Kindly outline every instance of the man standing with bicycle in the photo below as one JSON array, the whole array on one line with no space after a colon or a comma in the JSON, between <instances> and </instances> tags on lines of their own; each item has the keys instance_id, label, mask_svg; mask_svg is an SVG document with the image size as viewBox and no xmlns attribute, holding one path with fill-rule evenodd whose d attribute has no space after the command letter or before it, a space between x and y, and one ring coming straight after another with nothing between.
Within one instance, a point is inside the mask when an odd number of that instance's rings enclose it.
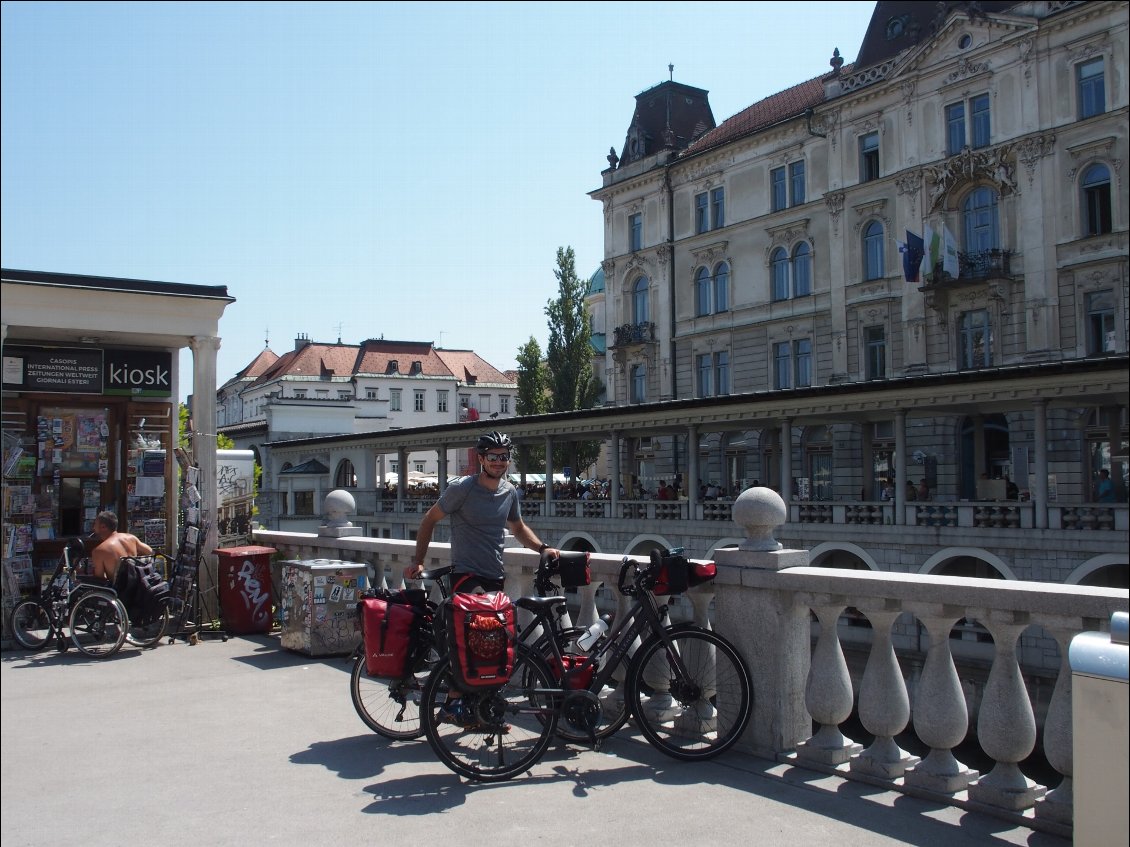
<instances>
[{"instance_id":1,"label":"man standing with bicycle","mask_svg":"<svg viewBox=\"0 0 1130 847\"><path fill-rule=\"evenodd\" d=\"M462 478L448 486L422 519L417 534L415 554L412 563L404 571L405 579L417 579L422 572L435 525L446 517L451 516L451 593L502 592L505 578L503 555L506 528L526 548L553 556L558 552L542 541L522 520L517 490L506 478L513 443L508 435L495 431L480 436L476 446L480 466L479 473ZM457 703L448 702L448 709L458 721Z\"/></svg>"}]
</instances>

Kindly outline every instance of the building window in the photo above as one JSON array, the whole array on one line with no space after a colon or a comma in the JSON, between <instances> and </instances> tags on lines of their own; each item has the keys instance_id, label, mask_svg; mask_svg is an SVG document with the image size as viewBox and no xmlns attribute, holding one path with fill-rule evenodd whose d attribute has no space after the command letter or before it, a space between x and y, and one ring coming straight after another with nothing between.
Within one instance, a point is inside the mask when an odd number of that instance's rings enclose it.
<instances>
[{"instance_id":1,"label":"building window","mask_svg":"<svg viewBox=\"0 0 1130 847\"><path fill-rule=\"evenodd\" d=\"M401 411L401 389L390 389L390 411Z\"/></svg>"},{"instance_id":2,"label":"building window","mask_svg":"<svg viewBox=\"0 0 1130 847\"><path fill-rule=\"evenodd\" d=\"M500 395L498 399L499 411L500 414L510 414L510 395Z\"/></svg>"},{"instance_id":3,"label":"building window","mask_svg":"<svg viewBox=\"0 0 1130 847\"><path fill-rule=\"evenodd\" d=\"M378 400L378 390L375 388L367 388L365 394L365 398L368 400Z\"/></svg>"},{"instance_id":4,"label":"building window","mask_svg":"<svg viewBox=\"0 0 1130 847\"><path fill-rule=\"evenodd\" d=\"M702 397L707 397L712 395L713 391L712 379L713 371L712 354L699 354L697 358L698 391L697 396Z\"/></svg>"},{"instance_id":5,"label":"building window","mask_svg":"<svg viewBox=\"0 0 1130 847\"><path fill-rule=\"evenodd\" d=\"M712 229L718 229L725 226L725 213L724 190L722 187L716 187L710 192L711 204L711 217Z\"/></svg>"},{"instance_id":6,"label":"building window","mask_svg":"<svg viewBox=\"0 0 1130 847\"><path fill-rule=\"evenodd\" d=\"M694 290L695 316L698 317L728 311L729 265L723 261L716 266L713 275L705 265L701 267L696 271Z\"/></svg>"},{"instance_id":7,"label":"building window","mask_svg":"<svg viewBox=\"0 0 1130 847\"><path fill-rule=\"evenodd\" d=\"M714 274L714 309L715 313L728 311L728 305L729 267L727 263L723 262L716 266Z\"/></svg>"},{"instance_id":8,"label":"building window","mask_svg":"<svg viewBox=\"0 0 1130 847\"><path fill-rule=\"evenodd\" d=\"M479 400L478 411L482 414L489 414L491 410L491 396L487 394L479 394Z\"/></svg>"},{"instance_id":9,"label":"building window","mask_svg":"<svg viewBox=\"0 0 1130 847\"><path fill-rule=\"evenodd\" d=\"M346 459L339 463L335 477L334 484L335 488L355 488L357 485L357 478L354 466L350 460Z\"/></svg>"},{"instance_id":10,"label":"building window","mask_svg":"<svg viewBox=\"0 0 1130 847\"><path fill-rule=\"evenodd\" d=\"M695 290L696 316L704 316L711 314L711 296L712 280L708 269L704 266L699 268L696 275Z\"/></svg>"},{"instance_id":11,"label":"building window","mask_svg":"<svg viewBox=\"0 0 1130 847\"><path fill-rule=\"evenodd\" d=\"M642 364L636 364L631 366L629 373L629 385L630 395L629 400L633 403L641 403L646 401L646 366Z\"/></svg>"},{"instance_id":12,"label":"building window","mask_svg":"<svg viewBox=\"0 0 1130 847\"><path fill-rule=\"evenodd\" d=\"M1115 352L1116 346L1115 301L1112 290L1086 294L1087 340L1087 355L1098 355Z\"/></svg>"},{"instance_id":13,"label":"building window","mask_svg":"<svg viewBox=\"0 0 1130 847\"><path fill-rule=\"evenodd\" d=\"M1084 236L1112 233L1112 209L1110 185L1110 173L1105 164L1094 164L1085 171L1082 182L1084 222Z\"/></svg>"},{"instance_id":14,"label":"building window","mask_svg":"<svg viewBox=\"0 0 1130 847\"><path fill-rule=\"evenodd\" d=\"M425 473L425 462L421 461L413 462L415 472L421 474Z\"/></svg>"},{"instance_id":15,"label":"building window","mask_svg":"<svg viewBox=\"0 0 1130 847\"><path fill-rule=\"evenodd\" d=\"M811 248L807 242L802 242L794 249L792 265L793 297L802 297L812 295L812 263Z\"/></svg>"},{"instance_id":16,"label":"building window","mask_svg":"<svg viewBox=\"0 0 1130 847\"><path fill-rule=\"evenodd\" d=\"M437 412L444 413L448 411L448 390L439 390L437 393Z\"/></svg>"},{"instance_id":17,"label":"building window","mask_svg":"<svg viewBox=\"0 0 1130 847\"><path fill-rule=\"evenodd\" d=\"M294 397L298 399L305 399L307 396L307 390L303 389L294 391Z\"/></svg>"},{"instance_id":18,"label":"building window","mask_svg":"<svg viewBox=\"0 0 1130 847\"><path fill-rule=\"evenodd\" d=\"M885 328L880 326L865 327L864 334L866 378L870 380L884 379L886 375L886 349Z\"/></svg>"},{"instance_id":19,"label":"building window","mask_svg":"<svg viewBox=\"0 0 1130 847\"><path fill-rule=\"evenodd\" d=\"M976 310L962 313L958 325L959 369L971 369L988 367L992 364L991 353L992 338L988 310Z\"/></svg>"},{"instance_id":20,"label":"building window","mask_svg":"<svg viewBox=\"0 0 1130 847\"><path fill-rule=\"evenodd\" d=\"M989 146L991 139L990 110L990 103L988 94L983 94L971 99L970 108L972 123L972 131L971 146L975 149Z\"/></svg>"},{"instance_id":21,"label":"building window","mask_svg":"<svg viewBox=\"0 0 1130 847\"><path fill-rule=\"evenodd\" d=\"M649 282L647 277L640 277L636 281L633 287L632 294L632 308L633 322L638 325L649 322Z\"/></svg>"},{"instance_id":22,"label":"building window","mask_svg":"<svg viewBox=\"0 0 1130 847\"><path fill-rule=\"evenodd\" d=\"M414 412L421 412L425 411L425 390L414 390Z\"/></svg>"},{"instance_id":23,"label":"building window","mask_svg":"<svg viewBox=\"0 0 1130 847\"><path fill-rule=\"evenodd\" d=\"M988 146L991 141L990 101L987 93L969 99L968 110L971 120L971 133L967 137L966 102L961 102L947 106L945 112L947 139L947 155L957 155L966 145L975 149Z\"/></svg>"},{"instance_id":24,"label":"building window","mask_svg":"<svg viewBox=\"0 0 1130 847\"><path fill-rule=\"evenodd\" d=\"M314 491L294 491L295 515L314 515Z\"/></svg>"},{"instance_id":25,"label":"building window","mask_svg":"<svg viewBox=\"0 0 1130 847\"><path fill-rule=\"evenodd\" d=\"M770 263L771 267L772 297L774 301L788 300L790 291L789 276L789 264L788 255L784 249L779 247L772 252Z\"/></svg>"},{"instance_id":26,"label":"building window","mask_svg":"<svg viewBox=\"0 0 1130 847\"><path fill-rule=\"evenodd\" d=\"M812 341L806 338L787 342L774 343L774 388L781 389L812 386Z\"/></svg>"},{"instance_id":27,"label":"building window","mask_svg":"<svg viewBox=\"0 0 1130 847\"><path fill-rule=\"evenodd\" d=\"M728 351L719 351L714 354L714 377L715 393L719 396L728 394L730 390L729 383L729 358Z\"/></svg>"},{"instance_id":28,"label":"building window","mask_svg":"<svg viewBox=\"0 0 1130 847\"><path fill-rule=\"evenodd\" d=\"M695 229L696 233L703 233L709 231L709 211L708 194L704 192L695 196Z\"/></svg>"},{"instance_id":29,"label":"building window","mask_svg":"<svg viewBox=\"0 0 1130 847\"><path fill-rule=\"evenodd\" d=\"M317 399L328 399L329 395L328 389L316 389L316 395Z\"/></svg>"},{"instance_id":30,"label":"building window","mask_svg":"<svg viewBox=\"0 0 1130 847\"><path fill-rule=\"evenodd\" d=\"M697 356L698 397L721 396L729 393L729 359L728 352L722 351L711 354L701 354Z\"/></svg>"},{"instance_id":31,"label":"building window","mask_svg":"<svg viewBox=\"0 0 1130 847\"><path fill-rule=\"evenodd\" d=\"M882 225L877 221L872 221L865 227L863 239L864 271L864 280L871 280L881 279L885 275L884 262L884 233Z\"/></svg>"},{"instance_id":32,"label":"building window","mask_svg":"<svg viewBox=\"0 0 1130 847\"><path fill-rule=\"evenodd\" d=\"M642 214L638 213L629 216L629 251L634 252L639 251L642 247Z\"/></svg>"},{"instance_id":33,"label":"building window","mask_svg":"<svg viewBox=\"0 0 1130 847\"><path fill-rule=\"evenodd\" d=\"M805 165L803 161L800 161L789 164L790 206L802 205L805 201Z\"/></svg>"},{"instance_id":34,"label":"building window","mask_svg":"<svg viewBox=\"0 0 1130 847\"><path fill-rule=\"evenodd\" d=\"M1077 65L1078 105L1078 114L1080 120L1105 113L1105 94L1104 61L1101 57Z\"/></svg>"},{"instance_id":35,"label":"building window","mask_svg":"<svg viewBox=\"0 0 1130 847\"><path fill-rule=\"evenodd\" d=\"M351 399L351 391L344 391L338 390L338 400L347 400Z\"/></svg>"},{"instance_id":36,"label":"building window","mask_svg":"<svg viewBox=\"0 0 1130 847\"><path fill-rule=\"evenodd\" d=\"M998 205L996 192L986 187L980 187L973 191L965 200L963 206L964 232L964 242L967 252L975 254L999 248L999 224Z\"/></svg>"},{"instance_id":37,"label":"building window","mask_svg":"<svg viewBox=\"0 0 1130 847\"><path fill-rule=\"evenodd\" d=\"M860 162L860 182L868 182L878 179L880 175L879 152L879 136L877 132L871 132L859 138Z\"/></svg>"},{"instance_id":38,"label":"building window","mask_svg":"<svg viewBox=\"0 0 1130 847\"><path fill-rule=\"evenodd\" d=\"M786 175L784 167L771 170L771 211L780 211L788 207L787 196Z\"/></svg>"}]
</instances>

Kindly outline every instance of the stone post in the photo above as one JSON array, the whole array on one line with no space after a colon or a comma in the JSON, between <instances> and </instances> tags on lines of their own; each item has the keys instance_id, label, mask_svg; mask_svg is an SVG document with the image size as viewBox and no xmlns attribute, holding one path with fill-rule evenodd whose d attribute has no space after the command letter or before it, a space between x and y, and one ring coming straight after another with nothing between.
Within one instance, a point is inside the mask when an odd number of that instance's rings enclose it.
<instances>
[{"instance_id":1,"label":"stone post","mask_svg":"<svg viewBox=\"0 0 1130 847\"><path fill-rule=\"evenodd\" d=\"M787 513L784 499L768 487L754 487L742 492L733 504L733 519L747 538L737 549L720 549L714 552L719 573L715 584L715 611L718 630L733 642L749 666L753 683L753 717L740 744L748 751L772 759L795 748L812 734L812 724L805 707L805 687L810 665L810 629L808 608L794 604L792 592L774 590L766 585L777 571L809 564L807 550L786 550L773 536L775 528L785 522Z\"/></svg>"}]
</instances>

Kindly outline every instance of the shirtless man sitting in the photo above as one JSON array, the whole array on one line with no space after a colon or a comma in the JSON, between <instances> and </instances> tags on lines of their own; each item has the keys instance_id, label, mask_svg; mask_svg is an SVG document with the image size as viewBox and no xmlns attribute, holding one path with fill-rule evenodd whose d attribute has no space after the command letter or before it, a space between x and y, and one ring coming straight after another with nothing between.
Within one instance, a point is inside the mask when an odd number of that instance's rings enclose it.
<instances>
[{"instance_id":1,"label":"shirtless man sitting","mask_svg":"<svg viewBox=\"0 0 1130 847\"><path fill-rule=\"evenodd\" d=\"M153 555L153 549L132 534L117 531L118 521L116 515L110 511L101 511L94 520L93 531L99 542L91 554L94 576L106 578L112 585L114 582L121 557L133 557Z\"/></svg>"}]
</instances>

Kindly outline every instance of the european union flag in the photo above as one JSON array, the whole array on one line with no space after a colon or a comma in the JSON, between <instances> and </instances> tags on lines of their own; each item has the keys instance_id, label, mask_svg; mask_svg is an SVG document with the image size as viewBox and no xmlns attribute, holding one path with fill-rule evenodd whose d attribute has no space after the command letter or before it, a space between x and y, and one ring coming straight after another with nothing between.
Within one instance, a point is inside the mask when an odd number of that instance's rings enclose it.
<instances>
[{"instance_id":1,"label":"european union flag","mask_svg":"<svg viewBox=\"0 0 1130 847\"><path fill-rule=\"evenodd\" d=\"M919 282L920 276L920 266L924 255L925 247L923 238L907 230L906 235L906 243L900 247L903 257L904 277L907 282Z\"/></svg>"}]
</instances>

